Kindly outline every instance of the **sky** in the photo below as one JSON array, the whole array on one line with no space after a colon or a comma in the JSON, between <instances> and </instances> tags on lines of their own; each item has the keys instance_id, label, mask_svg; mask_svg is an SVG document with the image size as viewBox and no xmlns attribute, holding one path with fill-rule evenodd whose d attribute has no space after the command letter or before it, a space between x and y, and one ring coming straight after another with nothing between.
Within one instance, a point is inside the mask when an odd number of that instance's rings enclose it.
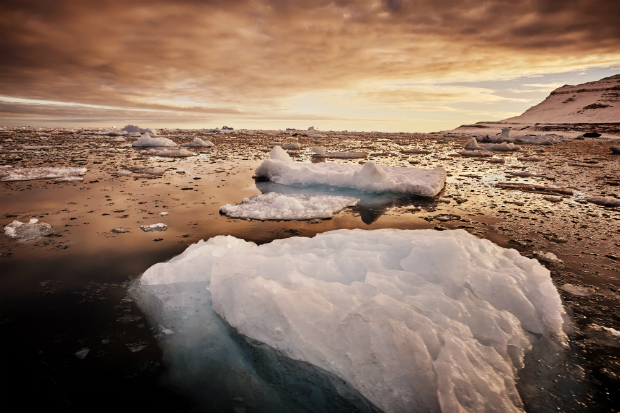
<instances>
[{"instance_id":1,"label":"sky","mask_svg":"<svg viewBox=\"0 0 620 413\"><path fill-rule=\"evenodd\" d=\"M192 128L230 127L255 129L316 128L323 130L430 132L451 129L463 124L504 119L518 115L544 99L552 90L565 84L579 84L620 73L620 0L166 0L0 0L0 125L107 127L137 124L143 127Z\"/></svg>"}]
</instances>

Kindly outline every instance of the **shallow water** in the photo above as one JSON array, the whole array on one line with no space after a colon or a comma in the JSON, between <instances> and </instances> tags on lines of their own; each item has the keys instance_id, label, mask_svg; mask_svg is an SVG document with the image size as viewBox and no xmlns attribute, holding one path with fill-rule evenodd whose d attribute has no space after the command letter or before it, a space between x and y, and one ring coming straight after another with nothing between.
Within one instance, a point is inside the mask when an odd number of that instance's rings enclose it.
<instances>
[{"instance_id":1,"label":"shallow water","mask_svg":"<svg viewBox=\"0 0 620 413\"><path fill-rule=\"evenodd\" d=\"M180 390L160 386L159 379L166 371L156 337L160 333L148 323L127 292L132 280L153 264L175 257L191 243L218 235L230 235L259 243L292 236L306 236L341 228L463 229L532 257L535 251L552 251L565 262L560 266L549 265L556 285L570 284L591 286L597 294L584 298L560 291L576 327L572 339L576 362L581 363L593 387L575 396L586 406L574 405L575 412L610 407L618 394L617 375L620 370L618 350L595 345L580 331L590 322L620 329L619 307L620 273L618 262L604 256L618 251L620 214L618 210L581 203L585 195L616 194L617 159L603 152L601 143L577 142L544 149L545 163L527 164L508 153L506 165L453 156L462 143L427 136L390 139L367 135L322 140L329 150L364 150L365 146L394 155L374 157L378 164L409 165L408 159L419 160L418 168L445 165L451 175L443 192L432 200L391 195L338 192L361 199L360 204L327 220L296 221L262 221L230 219L219 214L219 207L264 192L333 194L332 188L290 188L268 183L253 183L252 172L266 155L260 142L276 140L274 136L258 134L244 138L209 137L217 147L203 150L201 155L183 160L141 157L136 151L119 144L87 139L107 152L85 151L79 136L53 138L64 143L47 150L26 148L34 138L25 139L17 134L11 144L18 152L1 153L3 163L24 166L86 165L89 170L81 183L34 181L0 183L0 225L36 218L53 226L54 236L20 243L0 235L0 339L2 343L2 385L6 395L28 410L41 406L61 411L92 411L145 409L188 411L194 402ZM499 181L574 187L575 195L556 205L544 200L541 194L501 189L491 185ZM176 168L153 180L110 176L128 162ZM218 394L207 407L214 411L230 411L236 403ZM507 179L505 171L525 169L547 177ZM434 152L428 155L398 156L399 149L419 146ZM605 168L584 170L567 163L595 159ZM138 227L161 222L169 225L165 232L144 232ZM83 360L73 354L86 347L90 350ZM129 233L113 234L112 228L127 228ZM538 157L540 147L525 148ZM309 159L308 149L297 159ZM354 164L360 160L335 161Z\"/></svg>"}]
</instances>

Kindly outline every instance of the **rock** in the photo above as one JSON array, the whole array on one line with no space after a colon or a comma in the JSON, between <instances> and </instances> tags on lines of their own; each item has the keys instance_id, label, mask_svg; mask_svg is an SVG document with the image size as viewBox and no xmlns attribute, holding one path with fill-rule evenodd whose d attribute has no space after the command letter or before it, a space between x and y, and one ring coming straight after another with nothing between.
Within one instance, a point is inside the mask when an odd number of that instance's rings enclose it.
<instances>
[{"instance_id":1,"label":"rock","mask_svg":"<svg viewBox=\"0 0 620 413\"><path fill-rule=\"evenodd\" d=\"M613 152L611 153L620 154L620 146L612 146L611 145L610 150Z\"/></svg>"},{"instance_id":2,"label":"rock","mask_svg":"<svg viewBox=\"0 0 620 413\"><path fill-rule=\"evenodd\" d=\"M592 132L586 132L588 133L584 133L583 136L585 138L593 138L600 137L601 135L600 133Z\"/></svg>"},{"instance_id":3,"label":"rock","mask_svg":"<svg viewBox=\"0 0 620 413\"><path fill-rule=\"evenodd\" d=\"M610 207L616 207L620 206L620 199L613 198L607 197L593 197L587 199L587 202L593 203L598 205Z\"/></svg>"}]
</instances>

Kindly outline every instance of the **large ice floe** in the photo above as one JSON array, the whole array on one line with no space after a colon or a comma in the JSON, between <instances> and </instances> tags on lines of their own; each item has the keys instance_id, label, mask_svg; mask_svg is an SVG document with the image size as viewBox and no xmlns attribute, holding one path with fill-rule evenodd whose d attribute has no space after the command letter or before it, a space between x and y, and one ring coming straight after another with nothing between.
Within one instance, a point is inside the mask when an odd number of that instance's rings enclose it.
<instances>
[{"instance_id":1,"label":"large ice floe","mask_svg":"<svg viewBox=\"0 0 620 413\"><path fill-rule=\"evenodd\" d=\"M215 145L210 141L208 140L203 140L197 137L196 136L192 142L185 143L180 146L187 147L211 147Z\"/></svg>"},{"instance_id":2,"label":"large ice floe","mask_svg":"<svg viewBox=\"0 0 620 413\"><path fill-rule=\"evenodd\" d=\"M0 168L0 181L23 181L30 180L53 179L58 179L83 176L87 170L86 168L48 168L44 167L20 168L6 167L8 168ZM69 181L73 181L70 178Z\"/></svg>"},{"instance_id":3,"label":"large ice floe","mask_svg":"<svg viewBox=\"0 0 620 413\"><path fill-rule=\"evenodd\" d=\"M38 222L38 219L33 218L26 224L16 220L4 227L4 233L6 237L13 239L30 240L51 235L54 231L51 225L46 223Z\"/></svg>"},{"instance_id":4,"label":"large ice floe","mask_svg":"<svg viewBox=\"0 0 620 413\"><path fill-rule=\"evenodd\" d=\"M447 176L446 170L442 167L431 169L400 167L380 166L371 161L366 163L362 166L346 164L328 163L293 162L289 155L277 145L271 152L270 159L265 160L255 171L255 178L260 179L266 179L279 184L300 186L319 185L327 185L336 187L353 188L363 191L376 192L389 191L429 197L437 195L443 187Z\"/></svg>"},{"instance_id":5,"label":"large ice floe","mask_svg":"<svg viewBox=\"0 0 620 413\"><path fill-rule=\"evenodd\" d=\"M220 213L235 218L244 218L262 220L301 220L330 218L336 213L347 207L356 205L359 199L350 197L338 196L294 194L284 195L273 192L266 194L259 194L248 198L244 198L240 204L236 205L227 205L220 207Z\"/></svg>"},{"instance_id":6,"label":"large ice floe","mask_svg":"<svg viewBox=\"0 0 620 413\"><path fill-rule=\"evenodd\" d=\"M502 151L518 151L522 148L516 146L512 143L505 143L507 142L499 143L491 143L487 144L479 145L476 138L472 137L466 144L463 148L470 150L479 150Z\"/></svg>"},{"instance_id":7,"label":"large ice floe","mask_svg":"<svg viewBox=\"0 0 620 413\"><path fill-rule=\"evenodd\" d=\"M152 266L142 276L137 287L139 303L153 325L162 331L160 342L169 371L168 382L198 398L219 397L244 401L239 407L252 411L519 412L524 408L515 383L526 354L547 342L561 349L566 343L563 322L564 311L556 288L552 284L549 271L533 260L462 231L392 230L337 230L310 238L294 237L260 245L224 235L194 244L172 260ZM533 388L545 387L533 381L527 385Z\"/></svg>"},{"instance_id":8,"label":"large ice floe","mask_svg":"<svg viewBox=\"0 0 620 413\"><path fill-rule=\"evenodd\" d=\"M178 146L175 142L167 138L161 137L154 137L156 138L151 137L149 133L144 133L141 137L132 143L132 146L137 147L169 147Z\"/></svg>"}]
</instances>

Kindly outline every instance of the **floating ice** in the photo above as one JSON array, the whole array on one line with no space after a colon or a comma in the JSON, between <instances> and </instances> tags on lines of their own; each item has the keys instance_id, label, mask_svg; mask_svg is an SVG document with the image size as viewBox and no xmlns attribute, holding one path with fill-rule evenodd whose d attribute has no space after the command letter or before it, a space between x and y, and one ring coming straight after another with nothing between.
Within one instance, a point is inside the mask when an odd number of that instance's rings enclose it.
<instances>
[{"instance_id":1,"label":"floating ice","mask_svg":"<svg viewBox=\"0 0 620 413\"><path fill-rule=\"evenodd\" d=\"M478 150L474 150L472 151L462 151L458 153L462 156L469 157L489 157L493 156L489 153L482 152Z\"/></svg>"},{"instance_id":2,"label":"floating ice","mask_svg":"<svg viewBox=\"0 0 620 413\"><path fill-rule=\"evenodd\" d=\"M592 295L593 291L591 288L584 287L571 284L565 284L558 288L573 295L580 296L588 296Z\"/></svg>"},{"instance_id":3,"label":"floating ice","mask_svg":"<svg viewBox=\"0 0 620 413\"><path fill-rule=\"evenodd\" d=\"M167 225L163 223L155 223L157 224L147 225L141 225L140 228L145 232L157 232L166 231L167 229Z\"/></svg>"},{"instance_id":4,"label":"floating ice","mask_svg":"<svg viewBox=\"0 0 620 413\"><path fill-rule=\"evenodd\" d=\"M185 149L150 149L139 152L140 154L149 156L172 157L188 157L196 155L196 154Z\"/></svg>"},{"instance_id":5,"label":"floating ice","mask_svg":"<svg viewBox=\"0 0 620 413\"><path fill-rule=\"evenodd\" d=\"M113 173L113 174L117 176L128 176L132 174L133 173L132 171L124 170L120 170Z\"/></svg>"},{"instance_id":6,"label":"floating ice","mask_svg":"<svg viewBox=\"0 0 620 413\"><path fill-rule=\"evenodd\" d=\"M312 150L313 153L320 155L325 155L326 151L325 147L319 146L313 146L311 150Z\"/></svg>"},{"instance_id":7,"label":"floating ice","mask_svg":"<svg viewBox=\"0 0 620 413\"><path fill-rule=\"evenodd\" d=\"M585 330L585 332L588 336L599 344L607 346L620 348L620 332L614 329L592 323Z\"/></svg>"},{"instance_id":8,"label":"floating ice","mask_svg":"<svg viewBox=\"0 0 620 413\"><path fill-rule=\"evenodd\" d=\"M175 142L167 138L162 137L152 138L149 133L144 133L141 137L132 143L132 147L167 147L178 146Z\"/></svg>"},{"instance_id":9,"label":"floating ice","mask_svg":"<svg viewBox=\"0 0 620 413\"><path fill-rule=\"evenodd\" d=\"M131 125L127 125L123 128L120 130L130 133L141 133L139 134L149 133L149 135L157 135L157 131L151 128L140 128L139 126L133 125L129 124Z\"/></svg>"},{"instance_id":10,"label":"floating ice","mask_svg":"<svg viewBox=\"0 0 620 413\"><path fill-rule=\"evenodd\" d=\"M282 149L286 149L293 150L301 149L301 145L297 143L288 143L286 144L282 144L281 147Z\"/></svg>"},{"instance_id":11,"label":"floating ice","mask_svg":"<svg viewBox=\"0 0 620 413\"><path fill-rule=\"evenodd\" d=\"M293 161L291 157L279 146L274 146L271 151L270 154L270 159L276 160L285 163L292 163Z\"/></svg>"},{"instance_id":12,"label":"floating ice","mask_svg":"<svg viewBox=\"0 0 620 413\"><path fill-rule=\"evenodd\" d=\"M143 274L139 288L149 300L140 303L154 325L164 325L177 333L161 341L174 385L191 387L199 395L205 388L193 384L205 381L223 359L227 369L212 381L230 395L263 400L263 411L270 411L268 403L281 384L292 381L301 374L311 383L309 389L332 385L339 391L350 385L381 411L392 412L422 411L467 412L516 412L524 407L514 384L527 352L549 340L565 346L566 338L562 329L564 310L549 273L538 262L461 231L339 230L307 238L290 238L259 245L223 235L193 245L169 262L154 265ZM214 309L235 331L228 331L213 314ZM269 362L281 360L275 367Z\"/></svg>"},{"instance_id":13,"label":"floating ice","mask_svg":"<svg viewBox=\"0 0 620 413\"><path fill-rule=\"evenodd\" d=\"M46 223L39 223L38 220L33 218L27 223L23 223L19 221L15 220L10 224L6 225L4 231L5 236L12 239L17 239L30 240L51 235L54 232L51 225Z\"/></svg>"},{"instance_id":14,"label":"floating ice","mask_svg":"<svg viewBox=\"0 0 620 413\"><path fill-rule=\"evenodd\" d=\"M273 192L272 193L255 195L249 198L244 198L240 204L234 206L228 205L220 207L220 212L230 217L237 218L243 218L263 220L270 220L274 219L285 220L296 220L319 219L330 218L336 213L347 207L356 205L359 200L351 197L335 196L324 196L298 195L292 194L288 195L284 195Z\"/></svg>"},{"instance_id":15,"label":"floating ice","mask_svg":"<svg viewBox=\"0 0 620 413\"><path fill-rule=\"evenodd\" d=\"M124 233L129 233L130 231L124 228L120 227L119 228L115 228L110 231L113 233L119 233L117 234Z\"/></svg>"},{"instance_id":16,"label":"floating ice","mask_svg":"<svg viewBox=\"0 0 620 413\"><path fill-rule=\"evenodd\" d=\"M78 359L83 360L88 354L90 350L89 348L83 348L74 353L74 354Z\"/></svg>"},{"instance_id":17,"label":"floating ice","mask_svg":"<svg viewBox=\"0 0 620 413\"><path fill-rule=\"evenodd\" d=\"M479 145L475 137L472 137L466 144L464 148L471 150L479 150L502 151L518 151L522 148L516 146L512 143L505 143L505 142L497 144L492 144L494 143L489 144Z\"/></svg>"},{"instance_id":18,"label":"floating ice","mask_svg":"<svg viewBox=\"0 0 620 413\"><path fill-rule=\"evenodd\" d=\"M211 147L215 145L210 141L208 140L205 141L197 137L195 137L193 141L188 143L183 144L180 146L187 147Z\"/></svg>"},{"instance_id":19,"label":"floating ice","mask_svg":"<svg viewBox=\"0 0 620 413\"><path fill-rule=\"evenodd\" d=\"M321 158L331 158L346 159L367 158L367 153L363 152L353 151L348 152L328 152L321 154L315 153L312 157Z\"/></svg>"},{"instance_id":20,"label":"floating ice","mask_svg":"<svg viewBox=\"0 0 620 413\"><path fill-rule=\"evenodd\" d=\"M64 177L54 178L53 181L56 182L79 182L83 181L83 178L82 177L74 176L67 176L69 177Z\"/></svg>"},{"instance_id":21,"label":"floating ice","mask_svg":"<svg viewBox=\"0 0 620 413\"><path fill-rule=\"evenodd\" d=\"M373 162L366 162L364 166L329 163L309 163L305 162L293 163L289 156L280 147L273 147L271 158L266 160L256 169L255 174L256 178L265 178L279 184L304 186L313 185L327 185L339 187L344 187L373 192L391 191L431 197L437 195L444 185L447 174L443 167L437 167L431 170L405 167L378 166Z\"/></svg>"},{"instance_id":22,"label":"floating ice","mask_svg":"<svg viewBox=\"0 0 620 413\"><path fill-rule=\"evenodd\" d=\"M0 181L22 181L31 180L50 179L63 178L75 176L80 176L85 174L87 170L86 168L57 168L36 167L32 168L4 168L0 169Z\"/></svg>"}]
</instances>

